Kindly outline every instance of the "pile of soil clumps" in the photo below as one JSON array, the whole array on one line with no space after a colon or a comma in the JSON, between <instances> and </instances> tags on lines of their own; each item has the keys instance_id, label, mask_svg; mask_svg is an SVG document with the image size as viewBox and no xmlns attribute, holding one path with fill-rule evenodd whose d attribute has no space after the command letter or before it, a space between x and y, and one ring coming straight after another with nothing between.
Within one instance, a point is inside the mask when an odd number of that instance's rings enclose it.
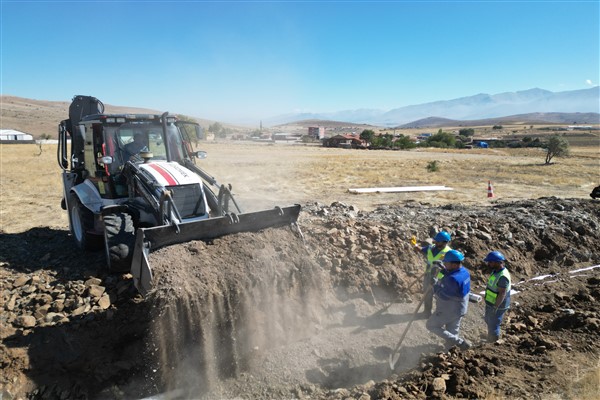
<instances>
[{"instance_id":1,"label":"pile of soil clumps","mask_svg":"<svg viewBox=\"0 0 600 400\"><path fill-rule=\"evenodd\" d=\"M155 290L144 299L135 291L130 275L107 275L102 253L78 253L67 232L40 227L21 234L0 234L0 357L2 398L44 399L137 398L168 392L170 398L200 397L362 399L483 398L487 397L538 398L544 394L583 399L597 388L600 318L600 267L572 273L575 269L600 264L600 203L591 200L543 198L476 207L455 205L437 206L414 202L382 207L367 213L341 203L304 205L299 221L304 240L288 228L227 236L208 242L189 242L152 252L150 260L155 276ZM452 247L466 253L465 266L471 271L473 292L483 291L487 274L480 261L492 249L505 253L517 293L507 317L500 343L477 342L471 350L439 351L427 344L427 336L411 338L422 351L400 371L388 371L387 356L400 335L386 325L407 321L390 313L374 314L380 319L359 318L394 300L404 313L420 298L419 278L424 268L424 259L411 248L412 235L425 244L435 232L444 229L453 235ZM473 314L464 322L463 331L473 337L485 329L480 315ZM348 359L326 357L333 349ZM421 320L415 325L424 333ZM542 274L546 279L530 280Z\"/></svg>"},{"instance_id":2,"label":"pile of soil clumps","mask_svg":"<svg viewBox=\"0 0 600 400\"><path fill-rule=\"evenodd\" d=\"M329 281L320 267L315 263L297 235L289 228L263 230L259 233L248 232L219 238L208 243L197 241L162 249L150 255L150 263L153 269L155 290L151 292L146 301L152 304L152 328L149 342L155 344L159 350L155 370L160 371L161 391L185 387L189 398L197 397L220 380L239 376L243 371L251 370L255 354L266 349L296 341L313 334L329 292Z\"/></svg>"},{"instance_id":3,"label":"pile of soil clumps","mask_svg":"<svg viewBox=\"0 0 600 400\"><path fill-rule=\"evenodd\" d=\"M372 293L375 300L404 293L409 296L407 288L423 273L424 263L422 256L413 251L410 240L414 236L424 245L431 243L431 238L442 229L452 234L451 247L465 253L464 265L470 270L474 283L483 286L488 273L482 270L483 259L491 250L499 250L505 255L514 283L523 278L564 272L565 268L600 263L600 255L596 249L600 238L599 206L597 202L575 199L559 199L551 197L510 203L501 203L491 206L471 206L449 205L436 207L416 202L409 202L401 206L384 206L366 214L350 205L335 202L329 206L315 204L304 207L301 222L303 229L311 231L308 240L317 260L331 275L334 286L344 291L347 296L361 296L365 293Z\"/></svg>"}]
</instances>

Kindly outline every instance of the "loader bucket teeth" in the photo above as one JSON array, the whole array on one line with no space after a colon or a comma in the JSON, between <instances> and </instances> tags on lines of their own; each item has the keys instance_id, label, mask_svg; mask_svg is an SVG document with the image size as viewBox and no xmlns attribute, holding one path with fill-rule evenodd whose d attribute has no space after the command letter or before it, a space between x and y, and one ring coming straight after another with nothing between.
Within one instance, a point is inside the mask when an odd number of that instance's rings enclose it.
<instances>
[{"instance_id":1,"label":"loader bucket teeth","mask_svg":"<svg viewBox=\"0 0 600 400\"><path fill-rule=\"evenodd\" d=\"M208 240L227 235L244 232L254 232L273 227L281 227L295 224L298 218L301 207L297 204L289 207L277 207L273 209L241 214L233 214L192 222L183 222L176 226L168 225L146 228L139 228L136 233L136 237L131 269L135 285L139 292L144 295L152 289L152 272L148 257L151 252L163 247L195 240Z\"/></svg>"}]
</instances>

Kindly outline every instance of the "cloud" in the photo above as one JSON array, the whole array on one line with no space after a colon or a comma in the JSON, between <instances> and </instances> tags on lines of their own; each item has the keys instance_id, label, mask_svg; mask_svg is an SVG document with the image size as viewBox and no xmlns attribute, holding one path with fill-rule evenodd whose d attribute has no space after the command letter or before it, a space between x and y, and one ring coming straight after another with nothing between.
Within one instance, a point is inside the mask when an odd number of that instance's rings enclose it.
<instances>
[{"instance_id":1,"label":"cloud","mask_svg":"<svg viewBox=\"0 0 600 400\"><path fill-rule=\"evenodd\" d=\"M593 80L587 79L586 82L586 84L592 86L594 85L592 81Z\"/></svg>"}]
</instances>

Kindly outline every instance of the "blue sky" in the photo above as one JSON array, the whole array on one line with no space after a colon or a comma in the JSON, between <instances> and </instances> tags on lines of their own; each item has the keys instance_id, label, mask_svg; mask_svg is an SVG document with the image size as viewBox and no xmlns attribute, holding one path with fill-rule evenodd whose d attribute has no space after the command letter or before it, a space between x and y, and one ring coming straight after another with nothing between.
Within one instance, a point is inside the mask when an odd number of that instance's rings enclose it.
<instances>
[{"instance_id":1,"label":"blue sky","mask_svg":"<svg viewBox=\"0 0 600 400\"><path fill-rule=\"evenodd\" d=\"M293 112L329 112L361 108L386 109L487 93L493 94L537 87L555 92L588 88L599 84L600 1L118 1L0 0L1 24L1 94L46 100L69 101L76 94L92 95L109 104L142 107L222 121L258 123L262 119Z\"/></svg>"}]
</instances>

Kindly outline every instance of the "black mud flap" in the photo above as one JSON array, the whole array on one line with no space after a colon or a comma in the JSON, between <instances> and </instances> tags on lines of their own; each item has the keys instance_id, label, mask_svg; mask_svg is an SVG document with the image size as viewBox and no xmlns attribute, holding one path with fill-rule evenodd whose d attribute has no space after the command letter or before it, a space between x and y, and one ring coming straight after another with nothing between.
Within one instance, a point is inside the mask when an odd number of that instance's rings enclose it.
<instances>
[{"instance_id":1,"label":"black mud flap","mask_svg":"<svg viewBox=\"0 0 600 400\"><path fill-rule=\"evenodd\" d=\"M301 207L297 204L289 207L277 207L271 210L266 210L248 213L234 214L192 222L186 222L175 225L169 225L147 228L139 228L136 233L135 245L132 262L131 270L134 280L134 285L141 294L145 295L151 290L153 282L152 270L149 264L148 257L151 252L165 246L196 240L208 240L227 235L243 232L253 232L272 227L280 227L296 223Z\"/></svg>"}]
</instances>

